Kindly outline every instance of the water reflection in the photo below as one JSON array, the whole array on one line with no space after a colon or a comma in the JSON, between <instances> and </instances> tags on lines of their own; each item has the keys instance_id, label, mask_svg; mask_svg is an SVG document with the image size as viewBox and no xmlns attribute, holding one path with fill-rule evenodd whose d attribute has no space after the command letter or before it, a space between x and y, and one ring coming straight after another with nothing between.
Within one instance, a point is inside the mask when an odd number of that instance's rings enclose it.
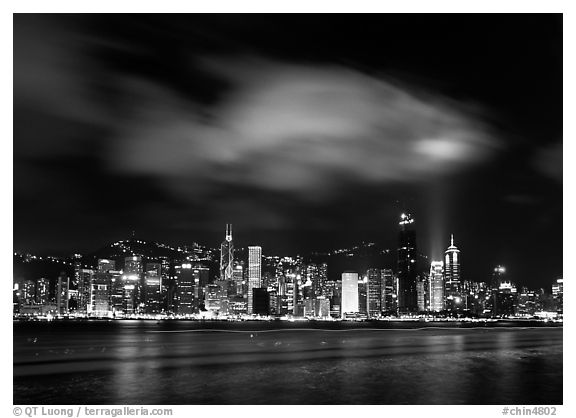
<instances>
[{"instance_id":1,"label":"water reflection","mask_svg":"<svg viewBox=\"0 0 576 418\"><path fill-rule=\"evenodd\" d=\"M562 403L562 329L538 329L362 330L340 331L299 330L236 332L196 331L188 329L186 323L170 326L142 321L127 321L82 328L56 327L49 330L16 327L14 342L14 398L22 403L57 403L152 404L291 404L295 403L360 404L415 404ZM61 388L69 388L64 399ZM35 333L36 343L32 343L31 333Z\"/></svg>"}]
</instances>

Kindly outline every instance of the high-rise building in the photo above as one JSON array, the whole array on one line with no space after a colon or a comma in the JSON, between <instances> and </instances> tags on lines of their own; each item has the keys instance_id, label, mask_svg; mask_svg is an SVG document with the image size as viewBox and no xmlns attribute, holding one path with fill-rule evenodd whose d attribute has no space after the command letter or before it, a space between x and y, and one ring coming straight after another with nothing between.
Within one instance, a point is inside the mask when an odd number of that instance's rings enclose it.
<instances>
[{"instance_id":1,"label":"high-rise building","mask_svg":"<svg viewBox=\"0 0 576 418\"><path fill-rule=\"evenodd\" d=\"M226 300L225 293L221 287L216 284L210 284L206 286L205 301L205 307L207 311L218 313L221 311L222 305L223 300Z\"/></svg>"},{"instance_id":2,"label":"high-rise building","mask_svg":"<svg viewBox=\"0 0 576 418\"><path fill-rule=\"evenodd\" d=\"M59 314L63 315L68 313L69 291L70 280L63 271L59 276L57 281L56 292L56 301L58 315Z\"/></svg>"},{"instance_id":3,"label":"high-rise building","mask_svg":"<svg viewBox=\"0 0 576 418\"><path fill-rule=\"evenodd\" d=\"M462 296L461 274L460 257L460 252L454 244L454 239L452 234L450 246L445 252L444 273L445 294L446 308L451 311L458 311L464 309L465 305Z\"/></svg>"},{"instance_id":4,"label":"high-rise building","mask_svg":"<svg viewBox=\"0 0 576 418\"><path fill-rule=\"evenodd\" d=\"M162 303L162 284L161 263L147 263L146 266L144 276L143 296L144 304L144 312L148 314L157 314L161 313L163 308Z\"/></svg>"},{"instance_id":5,"label":"high-rise building","mask_svg":"<svg viewBox=\"0 0 576 418\"><path fill-rule=\"evenodd\" d=\"M418 311L416 282L417 284L417 263L416 234L413 226L414 220L409 213L407 214L403 213L399 224L400 226L398 256L398 310L403 313L413 313Z\"/></svg>"},{"instance_id":6,"label":"high-rise building","mask_svg":"<svg viewBox=\"0 0 576 418\"><path fill-rule=\"evenodd\" d=\"M113 315L113 310L111 304L111 286L112 284L110 270L105 271L107 272L97 272L90 276L90 285L89 300L86 311L88 315L98 317L109 317Z\"/></svg>"},{"instance_id":7,"label":"high-rise building","mask_svg":"<svg viewBox=\"0 0 576 418\"><path fill-rule=\"evenodd\" d=\"M226 224L226 232L225 239L221 245L220 268L220 280L231 281L233 280L234 268L234 249L232 235L232 224Z\"/></svg>"},{"instance_id":8,"label":"high-rise building","mask_svg":"<svg viewBox=\"0 0 576 418\"><path fill-rule=\"evenodd\" d=\"M244 267L245 265L243 261L234 262L233 278L234 284L234 288L233 286L234 291L233 293L240 296L244 295L245 282L244 279Z\"/></svg>"},{"instance_id":9,"label":"high-rise building","mask_svg":"<svg viewBox=\"0 0 576 418\"><path fill-rule=\"evenodd\" d=\"M253 289L261 287L261 275L262 253L262 248L259 246L249 246L248 249L248 313L251 314L253 313Z\"/></svg>"},{"instance_id":10,"label":"high-rise building","mask_svg":"<svg viewBox=\"0 0 576 418\"><path fill-rule=\"evenodd\" d=\"M432 261L430 270L429 279L429 291L430 295L429 299L430 303L430 311L437 312L443 311L445 308L444 289L445 290L444 282L443 261Z\"/></svg>"},{"instance_id":11,"label":"high-rise building","mask_svg":"<svg viewBox=\"0 0 576 418\"><path fill-rule=\"evenodd\" d=\"M90 305L92 284L93 282L95 272L91 269L80 269L75 272L77 276L78 304L77 309L79 313L86 314L89 310L87 305Z\"/></svg>"},{"instance_id":12,"label":"high-rise building","mask_svg":"<svg viewBox=\"0 0 576 418\"><path fill-rule=\"evenodd\" d=\"M125 313L124 287L126 283L121 270L116 271L114 270L110 270L106 273L97 273L98 276L103 275L110 275L111 288L110 295L112 311L115 317L123 317Z\"/></svg>"},{"instance_id":13,"label":"high-rise building","mask_svg":"<svg viewBox=\"0 0 576 418\"><path fill-rule=\"evenodd\" d=\"M49 303L50 299L49 284L49 280L45 278L39 278L36 284L36 303L41 305L45 305Z\"/></svg>"},{"instance_id":14,"label":"high-rise building","mask_svg":"<svg viewBox=\"0 0 576 418\"><path fill-rule=\"evenodd\" d=\"M141 277L143 270L143 266L142 257L138 256L132 256L128 257L125 257L125 264L123 272L127 275L136 275L139 277Z\"/></svg>"},{"instance_id":15,"label":"high-rise building","mask_svg":"<svg viewBox=\"0 0 576 418\"><path fill-rule=\"evenodd\" d=\"M253 290L253 311L252 313L265 316L270 315L270 296L266 288L262 288L255 287Z\"/></svg>"},{"instance_id":16,"label":"high-rise building","mask_svg":"<svg viewBox=\"0 0 576 418\"><path fill-rule=\"evenodd\" d=\"M132 314L139 312L140 304L143 303L143 272L144 268L143 261L141 256L130 256L125 258L125 263L123 273L124 273L123 278L125 281L125 313Z\"/></svg>"},{"instance_id":17,"label":"high-rise building","mask_svg":"<svg viewBox=\"0 0 576 418\"><path fill-rule=\"evenodd\" d=\"M494 269L491 280L490 285L491 290L498 290L503 282L506 281L505 276L506 272L506 268L503 266L499 265L494 268Z\"/></svg>"},{"instance_id":18,"label":"high-rise building","mask_svg":"<svg viewBox=\"0 0 576 418\"><path fill-rule=\"evenodd\" d=\"M384 293L382 277L382 270L374 268L370 268L367 272L368 295L367 308L367 313L369 318L376 317L380 317L382 310L382 302Z\"/></svg>"},{"instance_id":19,"label":"high-rise building","mask_svg":"<svg viewBox=\"0 0 576 418\"><path fill-rule=\"evenodd\" d=\"M35 299L36 287L35 282L31 280L27 280L22 283L21 294L22 302L27 305L31 305L31 304L35 303Z\"/></svg>"},{"instance_id":20,"label":"high-rise building","mask_svg":"<svg viewBox=\"0 0 576 418\"><path fill-rule=\"evenodd\" d=\"M391 269L382 269L381 271L383 291L382 303L383 303L382 309L388 314L395 313L397 312L397 278Z\"/></svg>"},{"instance_id":21,"label":"high-rise building","mask_svg":"<svg viewBox=\"0 0 576 418\"><path fill-rule=\"evenodd\" d=\"M563 278L561 277L556 279L556 284L555 282L552 286L552 296L555 303L556 310L558 314L563 314Z\"/></svg>"},{"instance_id":22,"label":"high-rise building","mask_svg":"<svg viewBox=\"0 0 576 418\"><path fill-rule=\"evenodd\" d=\"M428 295L428 291L429 285L427 276L423 274L418 276L417 281L417 303L419 312L424 312L428 310L429 300Z\"/></svg>"},{"instance_id":23,"label":"high-rise building","mask_svg":"<svg viewBox=\"0 0 576 418\"><path fill-rule=\"evenodd\" d=\"M178 298L177 309L177 313L180 315L191 315L195 310L195 299L194 294L195 278L193 274L192 265L188 263L184 263L176 267L177 300Z\"/></svg>"},{"instance_id":24,"label":"high-rise building","mask_svg":"<svg viewBox=\"0 0 576 418\"><path fill-rule=\"evenodd\" d=\"M346 314L357 314L359 311L359 299L358 274L355 272L343 272L341 278L342 276L342 293L341 316L344 318Z\"/></svg>"}]
</instances>

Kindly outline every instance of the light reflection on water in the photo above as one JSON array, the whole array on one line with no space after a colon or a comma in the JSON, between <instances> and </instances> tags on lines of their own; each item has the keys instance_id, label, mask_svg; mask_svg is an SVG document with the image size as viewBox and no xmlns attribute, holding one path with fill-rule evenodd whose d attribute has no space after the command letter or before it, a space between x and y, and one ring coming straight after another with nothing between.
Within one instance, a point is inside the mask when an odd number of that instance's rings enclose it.
<instances>
[{"instance_id":1,"label":"light reflection on water","mask_svg":"<svg viewBox=\"0 0 576 418\"><path fill-rule=\"evenodd\" d=\"M299 330L236 332L182 332L191 328L189 323L167 326L148 322L128 321L106 324L48 324L14 325L14 402L24 404L83 404L428 404L562 404L562 329L497 329L355 330L341 331Z\"/></svg>"}]
</instances>

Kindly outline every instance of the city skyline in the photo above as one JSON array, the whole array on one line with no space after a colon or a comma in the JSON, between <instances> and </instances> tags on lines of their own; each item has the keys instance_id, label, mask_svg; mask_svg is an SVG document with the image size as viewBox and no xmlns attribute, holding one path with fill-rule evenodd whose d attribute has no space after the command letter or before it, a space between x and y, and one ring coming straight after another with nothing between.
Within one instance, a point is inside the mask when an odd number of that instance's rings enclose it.
<instances>
[{"instance_id":1,"label":"city skyline","mask_svg":"<svg viewBox=\"0 0 576 418\"><path fill-rule=\"evenodd\" d=\"M250 246L242 258L233 251L232 224L225 224L225 237L218 255L212 250L196 246L171 256L122 249L123 254L107 259L97 258L97 268L83 264L88 260L80 254L74 254L70 264L73 268L72 275L61 269L56 280L49 271L40 271L41 277L23 277L15 269L14 284L14 314L18 318L71 315L82 318L203 318L208 315L222 319L264 317L289 317L353 320L408 317L447 318L543 318L563 316L563 277L556 278L548 293L543 289L531 289L516 282L502 265L494 267L491 279L477 282L461 276L461 251L455 246L453 234L442 261L429 260L417 253L417 234L414 228L415 219L408 212L400 215L397 255L397 269L377 268L378 262L362 269L336 268L337 281L328 273L333 267L331 261L306 261L301 257L264 257L260 246ZM218 270L215 275L206 263L217 264ZM35 258L27 255L23 261L27 263Z\"/></svg>"},{"instance_id":2,"label":"city skyline","mask_svg":"<svg viewBox=\"0 0 576 418\"><path fill-rule=\"evenodd\" d=\"M456 275L456 280L448 280L456 293L461 292L461 280L491 283L495 266L499 268L503 265L509 265L503 260L492 265L484 264L482 273L466 274L460 279L460 260L452 262L453 258L448 258L448 254L459 253L458 248L454 244L454 234L450 234L450 243L442 248L447 260L436 260L428 254L417 251L415 243L415 219L409 212L401 213L398 219L400 227L400 242L393 248L383 249L383 254L392 252L392 257L385 266L396 273L400 272L406 266L411 266L411 258L419 260L419 272L421 263L431 267L429 276L432 276L432 268L435 263L441 263L443 276L447 266L457 266L450 268L448 276ZM190 248L190 245L199 245L213 252L218 251L218 255L213 254L213 262L219 261L219 277L223 277L227 280L233 280L233 269L238 261L249 262L250 248L258 248L262 257L300 257L335 256L344 252L352 255L354 251L365 246L369 247L380 243L368 242L352 243L348 246L343 248L334 247L320 251L285 253L277 252L270 250L263 251L262 247L254 244L240 247L234 245L238 238L232 239L232 224L226 223L225 228L225 237L220 246L211 246L198 242L191 242L175 244L171 247L166 247L164 243L149 240L148 244L159 244L163 247L175 249ZM532 288L541 288L549 289L562 274L547 277L542 281L529 280L525 277L520 277L508 268L508 277L512 272L512 279L515 283ZM68 265L73 266L73 259L80 254L76 250L65 255L43 254L21 251L14 254L39 256L46 260L54 260L60 262L67 259L71 260ZM412 271L411 276L412 308L416 307L416 272ZM133 230L131 238L113 243L114 246L121 242L135 242L147 245L147 242L136 237ZM235 251L245 252L247 259L241 260L235 256ZM83 254L89 256L108 247L100 247ZM409 238L404 235L407 226L411 227ZM410 249L404 249L409 239ZM95 263L92 267L85 264L85 268L97 267ZM132 255L142 256L142 253L136 252ZM156 257L145 257L155 261ZM98 259L98 264L102 261L107 261ZM187 257L186 261L193 261Z\"/></svg>"},{"instance_id":3,"label":"city skyline","mask_svg":"<svg viewBox=\"0 0 576 418\"><path fill-rule=\"evenodd\" d=\"M93 244L126 239L134 229L140 237L160 242L201 242L211 246L221 243L220 224L231 223L244 233L238 243L255 243L276 253L306 252L366 241L395 249L397 213L410 210L418 222L418 249L436 261L442 258L447 235L453 233L466 257L466 274L482 280L493 265L503 264L533 287L562 274L562 115L562 15L414 15L298 16L92 15L14 15L14 249L36 253L88 252ZM43 77L36 77L36 68L44 68Z\"/></svg>"}]
</instances>

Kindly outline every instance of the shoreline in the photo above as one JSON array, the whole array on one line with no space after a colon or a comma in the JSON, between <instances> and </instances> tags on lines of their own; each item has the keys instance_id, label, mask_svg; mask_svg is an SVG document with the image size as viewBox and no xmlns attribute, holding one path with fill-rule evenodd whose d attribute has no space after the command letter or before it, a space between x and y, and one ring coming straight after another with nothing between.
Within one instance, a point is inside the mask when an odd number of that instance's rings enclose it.
<instances>
[{"instance_id":1,"label":"shoreline","mask_svg":"<svg viewBox=\"0 0 576 418\"><path fill-rule=\"evenodd\" d=\"M374 320L352 321L276 320L212 320L190 319L55 319L50 321L30 320L14 320L13 321L13 328L23 328L49 325L56 327L63 327L79 325L86 325L96 327L132 324L137 327L171 329L176 329L235 330L306 329L314 330L389 329L454 329L521 328L563 328L563 322L557 321L505 319L473 321L465 320L444 320L440 321L406 320Z\"/></svg>"}]
</instances>

